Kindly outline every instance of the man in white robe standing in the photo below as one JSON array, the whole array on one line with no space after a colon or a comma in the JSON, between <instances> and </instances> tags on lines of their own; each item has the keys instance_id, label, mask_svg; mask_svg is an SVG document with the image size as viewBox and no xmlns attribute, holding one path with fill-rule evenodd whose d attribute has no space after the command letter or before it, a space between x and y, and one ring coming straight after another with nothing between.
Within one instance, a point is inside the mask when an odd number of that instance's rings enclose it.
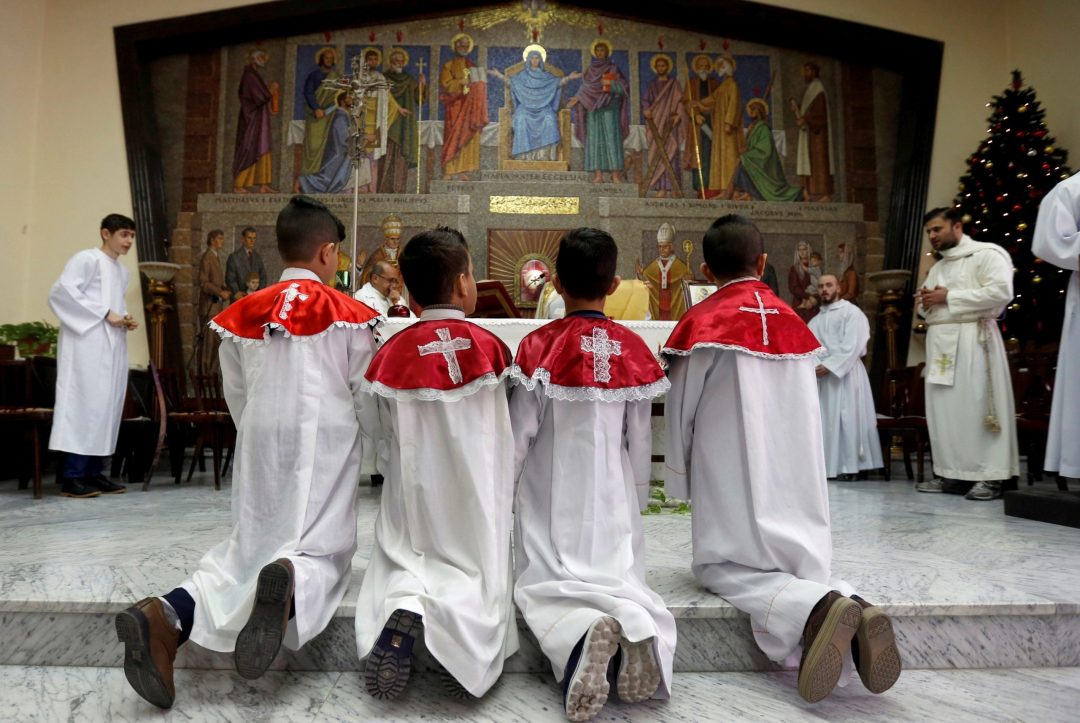
<instances>
[{"instance_id":1,"label":"man in white robe standing","mask_svg":"<svg viewBox=\"0 0 1080 723\"><path fill-rule=\"evenodd\" d=\"M285 267L280 282L246 296L215 317L210 326L223 338L219 349L224 396L238 432L232 484L233 527L228 537L205 554L193 575L163 597L147 597L116 616L118 638L125 644L125 674L138 694L158 707L169 708L175 697L172 668L177 646L188 640L218 652L233 652L237 672L248 680L261 676L274 660L282 644L295 651L323 631L335 613L351 580L351 562L356 549L357 497L362 429L369 432L377 411L369 396L360 391L360 380L376 349L373 328L383 319L373 310L328 286L337 271L338 244L344 239L344 225L321 202L297 195L279 214L276 226L277 245Z\"/></svg>"},{"instance_id":2,"label":"man in white robe standing","mask_svg":"<svg viewBox=\"0 0 1080 723\"><path fill-rule=\"evenodd\" d=\"M446 694L460 698L483 696L501 675L504 660L518 649L511 581L511 538L514 448L505 383L511 361L509 350L497 336L464 318L475 310L477 294L469 248L458 230L440 227L414 236L404 248L398 261L411 298L423 308L419 320L391 337L378 351L365 376L364 388L378 397L384 440L380 443L379 466L386 476L374 531L375 541L355 607L356 648L364 664L364 688L377 699L395 699L406 688L412 669L412 649L421 634L427 651L444 670L442 681Z\"/></svg>"},{"instance_id":3,"label":"man in white robe standing","mask_svg":"<svg viewBox=\"0 0 1080 723\"><path fill-rule=\"evenodd\" d=\"M653 354L638 335L604 316L605 301L621 283L615 274L618 252L613 238L602 230L583 228L568 232L561 241L554 284L567 304L567 315L532 332L520 343L511 375L516 381L510 403L518 478L515 524L515 600L562 685L566 715L574 722L597 716L609 696L608 666L615 656L615 690L621 701L632 703L669 695L676 638L674 617L645 580L644 534L639 511L647 506L651 464L651 403L670 387Z\"/></svg>"},{"instance_id":4,"label":"man in white robe standing","mask_svg":"<svg viewBox=\"0 0 1080 723\"><path fill-rule=\"evenodd\" d=\"M751 617L754 637L761 650L773 661L799 660L798 694L814 703L828 695L839 681L849 649L864 686L878 694L890 688L900 674L901 664L890 619L877 607L854 595L853 587L831 575L832 542L815 368L820 345L800 318L759 279L766 260L760 233L748 219L734 214L719 218L704 235L702 272L719 290L685 314L664 346L672 386L665 403L665 484L668 495L692 501L693 574L702 585Z\"/></svg>"},{"instance_id":5,"label":"man in white robe standing","mask_svg":"<svg viewBox=\"0 0 1080 723\"><path fill-rule=\"evenodd\" d=\"M126 310L125 297L130 275L117 258L126 255L135 241L134 220L119 214L110 214L101 221L101 248L81 251L70 259L49 294L49 306L61 322L57 350L57 378L55 404L49 449L64 452L61 496L85 498L126 492L125 486L111 482L103 473L105 460L115 452L128 376L126 334L139 326Z\"/></svg>"},{"instance_id":6,"label":"man in white robe standing","mask_svg":"<svg viewBox=\"0 0 1080 723\"><path fill-rule=\"evenodd\" d=\"M974 241L964 233L958 208L935 208L925 215L924 224L931 246L940 257L915 295L929 328L926 335L926 407L935 476L916 485L919 492L939 492L968 487L967 499L986 501L1000 498L1003 485L1018 475L1019 468L1013 392L1005 349L996 320L1013 297L1013 263L1007 251L997 244Z\"/></svg>"},{"instance_id":7,"label":"man in white robe standing","mask_svg":"<svg viewBox=\"0 0 1080 723\"><path fill-rule=\"evenodd\" d=\"M1044 468L1061 476L1075 479L1080 477L1080 172L1059 183L1043 200L1040 206L1033 238L1032 254L1063 269L1072 271L1065 300L1065 310L1058 355Z\"/></svg>"},{"instance_id":8,"label":"man in white robe standing","mask_svg":"<svg viewBox=\"0 0 1080 723\"><path fill-rule=\"evenodd\" d=\"M827 354L820 358L816 370L817 374L827 477L846 481L855 479L859 472L883 467L876 426L876 415L869 379L862 359L865 355L870 333L869 322L861 309L840 297L842 291L838 277L833 274L822 274L818 282L821 305L818 314L807 323L810 329L825 348Z\"/></svg>"}]
</instances>

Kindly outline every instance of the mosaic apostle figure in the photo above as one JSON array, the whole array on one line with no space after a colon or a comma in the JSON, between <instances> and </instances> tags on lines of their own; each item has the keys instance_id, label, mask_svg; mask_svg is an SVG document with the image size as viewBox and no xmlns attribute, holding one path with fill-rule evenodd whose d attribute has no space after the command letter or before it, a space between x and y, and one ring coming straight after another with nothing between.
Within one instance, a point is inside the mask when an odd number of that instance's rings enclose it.
<instances>
[{"instance_id":1,"label":"mosaic apostle figure","mask_svg":"<svg viewBox=\"0 0 1080 723\"><path fill-rule=\"evenodd\" d=\"M665 197L681 186L677 177L681 170L680 149L685 143L688 120L683 89L681 84L669 74L672 69L672 62L669 56L661 53L653 57L649 64L657 76L649 85L642 99L644 117L647 125L648 149L648 168L653 169L648 181L647 190L655 190L657 197Z\"/></svg>"},{"instance_id":2,"label":"mosaic apostle figure","mask_svg":"<svg viewBox=\"0 0 1080 723\"><path fill-rule=\"evenodd\" d=\"M257 188L259 193L269 193L275 191L270 186L272 171L270 151L272 142L270 119L271 114L277 112L276 106L280 87L276 81L267 85L260 74L269 59L269 53L257 48L249 54L249 62L244 68L238 90L240 105L233 165L234 193L247 193L249 188Z\"/></svg>"},{"instance_id":3,"label":"mosaic apostle figure","mask_svg":"<svg viewBox=\"0 0 1080 723\"><path fill-rule=\"evenodd\" d=\"M585 147L585 170L594 172L593 182L603 182L603 172L610 172L612 182L623 182L624 158L623 144L629 130L629 85L623 73L611 59L612 44L603 37L592 42L591 51L593 58L589 67L584 73L581 87L576 95L568 102L567 107L575 109L575 134Z\"/></svg>"},{"instance_id":4,"label":"mosaic apostle figure","mask_svg":"<svg viewBox=\"0 0 1080 723\"><path fill-rule=\"evenodd\" d=\"M323 86L324 81L337 79L340 75L336 69L337 53L334 47L327 46L319 50L316 55L317 67L308 74L302 87L305 109L305 118L303 150L300 175L317 174L323 165L325 148L331 130L332 112L336 106L339 90ZM293 190L300 191L299 181Z\"/></svg>"},{"instance_id":5,"label":"mosaic apostle figure","mask_svg":"<svg viewBox=\"0 0 1080 723\"><path fill-rule=\"evenodd\" d=\"M486 84L483 73L468 57L474 46L473 38L464 33L459 33L450 40L455 56L443 65L440 72L440 99L445 109L444 137L441 157L445 181L457 176L461 180L468 180L468 173L480 170L480 133L488 121L488 109L486 99Z\"/></svg>"}]
</instances>

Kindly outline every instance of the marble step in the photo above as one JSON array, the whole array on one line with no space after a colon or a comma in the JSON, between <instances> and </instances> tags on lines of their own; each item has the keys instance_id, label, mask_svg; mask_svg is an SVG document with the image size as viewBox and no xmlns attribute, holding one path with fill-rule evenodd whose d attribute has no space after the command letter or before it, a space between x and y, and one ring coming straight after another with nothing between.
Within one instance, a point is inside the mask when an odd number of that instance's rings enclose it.
<instances>
[{"instance_id":1,"label":"marble step","mask_svg":"<svg viewBox=\"0 0 1080 723\"><path fill-rule=\"evenodd\" d=\"M565 721L559 692L551 675L505 674L481 700L462 703L444 698L429 675L417 675L398 701L378 702L364 692L358 674L323 672L271 672L251 682L230 671L180 670L175 673L176 699L170 711L159 711L133 693L118 668L0 666L0 688L4 693L0 711L10 723L62 720L74 721L139 720L149 716L166 721L275 721L279 723L337 721L527 721L534 723ZM883 695L868 694L856 678L817 704L807 704L797 696L793 673L676 673L670 699L627 705L612 698L594 721L649 721L653 722L722 720L789 721L945 720L956 722L1000 720L1036 720L1050 723L1075 719L1073 709L1080 693L1080 667L980 671L905 671L895 686Z\"/></svg>"},{"instance_id":2,"label":"marble step","mask_svg":"<svg viewBox=\"0 0 1080 723\"><path fill-rule=\"evenodd\" d=\"M1074 561L1080 533L1075 529L1002 516L1001 503L973 503L951 495L916 495L906 483L863 482L830 484L834 538L834 571L892 616L907 669L930 669L1080 666L1080 573ZM115 613L144 596L163 593L187 577L205 551L226 537L230 528L229 491L215 493L209 484L177 487L163 480L148 491L77 502L51 494L36 502L13 485L0 493L0 665L119 666L122 652L112 625ZM678 672L775 671L777 666L763 657L752 639L748 618L697 585L690 571L690 518L682 515L645 516L648 583L663 597L677 620L679 636L675 664ZM281 656L275 665L292 670L347 672L360 666L353 637L353 606L371 546L378 493L368 492L361 503L352 583L330 627L301 651ZM521 651L507 661L507 671L527 673L550 672L531 634L523 630ZM231 658L188 646L183 649L177 665L194 669L229 669Z\"/></svg>"}]
</instances>

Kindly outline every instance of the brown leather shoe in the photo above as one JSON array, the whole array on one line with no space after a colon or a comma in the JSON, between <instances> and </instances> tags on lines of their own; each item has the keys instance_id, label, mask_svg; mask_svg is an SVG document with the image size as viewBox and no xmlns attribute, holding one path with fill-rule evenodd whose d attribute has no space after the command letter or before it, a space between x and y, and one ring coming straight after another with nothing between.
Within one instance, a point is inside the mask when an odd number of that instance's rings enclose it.
<instances>
[{"instance_id":1,"label":"brown leather shoe","mask_svg":"<svg viewBox=\"0 0 1080 723\"><path fill-rule=\"evenodd\" d=\"M247 679L258 679L269 667L279 652L289 620L294 590L294 567L287 558L280 558L263 567L258 577L253 608L247 623L238 636L234 653L234 661L238 674Z\"/></svg>"},{"instance_id":2,"label":"brown leather shoe","mask_svg":"<svg viewBox=\"0 0 1080 723\"><path fill-rule=\"evenodd\" d=\"M861 609L858 603L832 590L816 604L805 625L802 640L803 651L798 678L798 693L807 701L813 703L823 699L832 691L839 679L843 666L843 655L857 631L861 618Z\"/></svg>"},{"instance_id":3,"label":"brown leather shoe","mask_svg":"<svg viewBox=\"0 0 1080 723\"><path fill-rule=\"evenodd\" d=\"M854 594L852 598L861 606L861 620L851 646L854 664L865 687L876 695L889 689L899 677L902 665L890 619L882 610Z\"/></svg>"},{"instance_id":4,"label":"brown leather shoe","mask_svg":"<svg viewBox=\"0 0 1080 723\"><path fill-rule=\"evenodd\" d=\"M175 658L179 633L167 620L162 602L158 597L144 599L116 615L115 622L118 638L125 646L124 669L128 682L139 695L149 702L161 708L171 708L175 695L173 676L173 663Z\"/></svg>"}]
</instances>

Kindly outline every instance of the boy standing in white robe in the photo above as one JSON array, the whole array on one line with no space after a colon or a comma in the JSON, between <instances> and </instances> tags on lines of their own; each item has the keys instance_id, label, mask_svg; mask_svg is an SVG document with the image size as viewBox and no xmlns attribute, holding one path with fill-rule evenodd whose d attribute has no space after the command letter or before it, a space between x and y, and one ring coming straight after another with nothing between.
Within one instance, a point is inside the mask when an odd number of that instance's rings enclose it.
<instances>
[{"instance_id":1,"label":"boy standing in white robe","mask_svg":"<svg viewBox=\"0 0 1080 723\"><path fill-rule=\"evenodd\" d=\"M101 221L101 248L81 251L70 259L49 294L49 306L61 322L57 350L57 378L54 413L49 448L66 453L61 474L61 496L84 498L125 492L126 488L109 480L103 473L105 459L115 451L128 377L126 334L139 326L126 311L125 296L128 283L128 272L117 259L127 254L135 240L134 220L119 214L110 214Z\"/></svg>"},{"instance_id":2,"label":"boy standing in white robe","mask_svg":"<svg viewBox=\"0 0 1080 723\"><path fill-rule=\"evenodd\" d=\"M583 227L568 233L560 242L553 285L566 303L566 315L529 334L520 344L511 375L517 382L510 401L518 476L515 540L515 601L562 684L565 712L571 721L586 721L599 713L609 694L608 667L616 659L616 692L623 702L639 702L656 695L669 696L676 636L675 620L660 597L645 582L644 537L640 512L647 504L651 462L651 402L670 387L653 354L638 335L603 315L605 299L618 288L616 243L607 232Z\"/></svg>"},{"instance_id":3,"label":"boy standing in white robe","mask_svg":"<svg viewBox=\"0 0 1080 723\"><path fill-rule=\"evenodd\" d=\"M701 584L750 616L756 643L769 658L780 663L802 648L798 680L798 694L811 703L826 697L838 682L849 647L863 684L875 694L890 688L899 675L901 664L889 618L878 608L853 595L853 587L831 575L831 531L814 365L821 346L800 318L759 279L766 260L759 231L748 219L734 214L719 218L704 235L702 274L718 285L718 290L683 316L662 351L670 359L669 376L672 386L666 400L665 481L668 495L692 500L693 573Z\"/></svg>"},{"instance_id":4,"label":"boy standing in white robe","mask_svg":"<svg viewBox=\"0 0 1080 723\"><path fill-rule=\"evenodd\" d=\"M326 285L336 275L338 243L344 238L344 226L322 203L297 195L280 213L275 227L279 251L286 267L279 283L244 297L210 322L223 339L219 352L225 399L237 428L232 507L234 525L229 537L205 554L193 576L163 597L146 598L116 616L117 637L125 644L125 673L130 684L145 699L162 708L170 707L175 696L171 669L177 646L189 638L206 649L234 653L236 669L244 678L257 678L270 666L282 644L298 650L327 626L345 593L356 548L357 497L362 429L370 435L377 412L358 382L376 350L372 328L382 319L375 311Z\"/></svg>"},{"instance_id":5,"label":"boy standing in white robe","mask_svg":"<svg viewBox=\"0 0 1080 723\"><path fill-rule=\"evenodd\" d=\"M816 368L825 452L826 475L830 478L853 480L860 471L881 468L882 461L877 432L876 414L868 375L861 360L865 355L870 332L867 316L855 305L841 298L840 282L835 274L825 273L818 278L818 290L821 303L818 314L808 322L808 326L826 350Z\"/></svg>"},{"instance_id":6,"label":"boy standing in white robe","mask_svg":"<svg viewBox=\"0 0 1080 723\"><path fill-rule=\"evenodd\" d=\"M509 349L494 335L464 318L475 310L477 291L467 244L459 231L440 227L414 236L400 253L399 265L411 298L423 308L419 321L394 335L377 353L365 376L365 388L378 397L382 432L379 466L385 476L372 553L358 596L355 616L357 649L364 662L364 688L377 699L394 699L404 690L412 669L412 647L421 633L428 651L446 672L442 679L447 693L457 697L482 696L501 675L504 660L518 649L511 580L511 532L514 448L505 383L511 361Z\"/></svg>"},{"instance_id":7,"label":"boy standing in white robe","mask_svg":"<svg viewBox=\"0 0 1080 723\"><path fill-rule=\"evenodd\" d=\"M1065 300L1065 309L1054 384L1049 432L1047 442L1044 469L1068 478L1080 478L1080 172L1056 185L1040 204L1031 250L1035 255L1063 269L1072 271Z\"/></svg>"}]
</instances>

